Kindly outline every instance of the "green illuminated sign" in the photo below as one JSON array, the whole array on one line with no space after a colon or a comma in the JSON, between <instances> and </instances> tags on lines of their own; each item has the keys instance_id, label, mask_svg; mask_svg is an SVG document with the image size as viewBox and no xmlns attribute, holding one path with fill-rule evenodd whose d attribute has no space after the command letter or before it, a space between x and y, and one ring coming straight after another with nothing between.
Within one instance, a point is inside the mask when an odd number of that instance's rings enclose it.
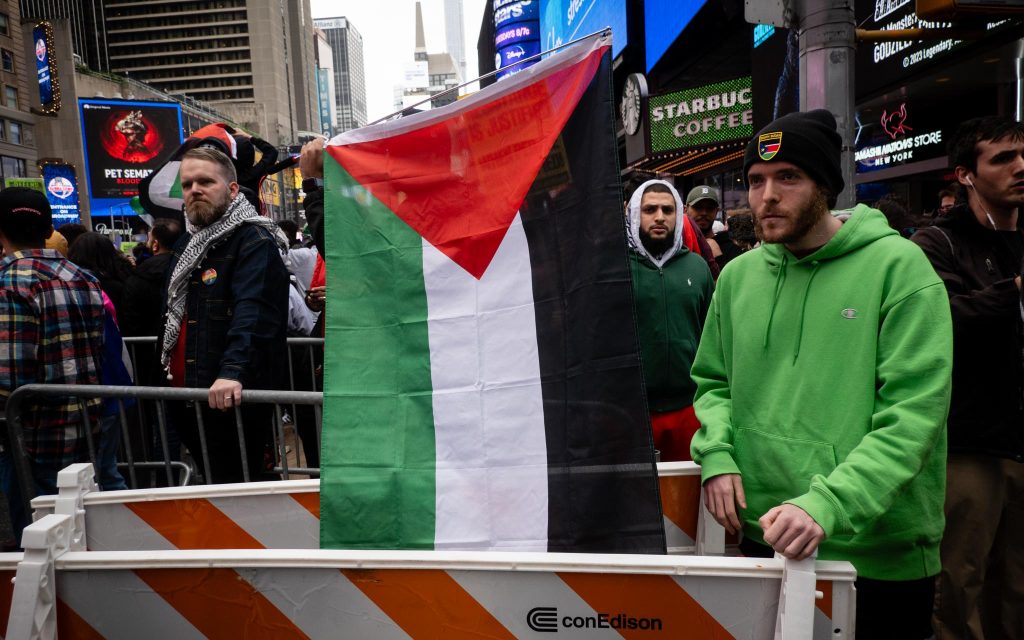
<instances>
[{"instance_id":1,"label":"green illuminated sign","mask_svg":"<svg viewBox=\"0 0 1024 640\"><path fill-rule=\"evenodd\" d=\"M723 141L753 137L752 116L751 76L653 97L649 99L650 118L651 152L655 153L683 148L696 147Z\"/></svg>"}]
</instances>

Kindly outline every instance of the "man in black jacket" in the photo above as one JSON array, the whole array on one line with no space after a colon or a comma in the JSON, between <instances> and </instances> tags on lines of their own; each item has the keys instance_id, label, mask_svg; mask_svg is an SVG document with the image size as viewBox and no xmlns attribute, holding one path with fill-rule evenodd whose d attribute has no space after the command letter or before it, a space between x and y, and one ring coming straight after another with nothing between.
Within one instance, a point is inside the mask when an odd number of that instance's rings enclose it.
<instances>
[{"instance_id":1,"label":"man in black jacket","mask_svg":"<svg viewBox=\"0 0 1024 640\"><path fill-rule=\"evenodd\" d=\"M1024 124L1002 117L985 117L964 122L950 143L950 160L959 183L966 189L966 201L954 207L948 214L912 237L923 249L948 289L954 324L954 362L952 403L948 421L948 465L946 499L946 530L942 545L942 564L935 624L937 638L1024 638L1024 388L1024 356L1020 271L1024 245L1019 209L1024 203Z\"/></svg>"},{"instance_id":2,"label":"man in black jacket","mask_svg":"<svg viewBox=\"0 0 1024 640\"><path fill-rule=\"evenodd\" d=\"M286 370L286 339L289 279L279 251L277 226L268 218L261 216L240 192L234 167L228 157L214 149L196 148L184 153L180 170L188 233L179 240L170 263L166 297L166 317L161 339L161 361L173 386L208 388L208 407L201 408L213 482L238 482L244 477L233 410L241 403L242 389L283 389L281 373ZM269 442L271 413L268 405L241 405L249 479L258 479L264 470L264 449ZM203 457L193 408L172 417L183 441L198 461Z\"/></svg>"}]
</instances>

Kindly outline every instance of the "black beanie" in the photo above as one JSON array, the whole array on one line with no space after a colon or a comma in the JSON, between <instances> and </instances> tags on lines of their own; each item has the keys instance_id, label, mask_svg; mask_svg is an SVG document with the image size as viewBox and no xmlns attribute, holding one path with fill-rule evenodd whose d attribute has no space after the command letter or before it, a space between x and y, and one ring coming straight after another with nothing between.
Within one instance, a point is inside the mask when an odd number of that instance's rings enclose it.
<instances>
[{"instance_id":1,"label":"black beanie","mask_svg":"<svg viewBox=\"0 0 1024 640\"><path fill-rule=\"evenodd\" d=\"M759 162L782 161L798 166L819 184L829 189L832 196L829 206L834 206L835 199L843 190L845 185L840 163L842 140L836 129L836 121L832 113L822 108L806 112L794 112L778 118L758 132L747 146L744 157L743 174L745 183L749 188L748 173L752 164Z\"/></svg>"}]
</instances>

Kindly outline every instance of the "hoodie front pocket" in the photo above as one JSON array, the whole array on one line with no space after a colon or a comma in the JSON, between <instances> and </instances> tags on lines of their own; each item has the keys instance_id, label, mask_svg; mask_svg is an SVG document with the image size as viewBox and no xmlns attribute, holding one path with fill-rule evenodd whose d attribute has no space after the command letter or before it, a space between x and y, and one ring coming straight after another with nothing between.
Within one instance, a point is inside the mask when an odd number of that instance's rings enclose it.
<instances>
[{"instance_id":1,"label":"hoodie front pocket","mask_svg":"<svg viewBox=\"0 0 1024 640\"><path fill-rule=\"evenodd\" d=\"M769 509L806 493L809 489L812 476L819 474L827 476L838 465L833 445L825 442L787 437L749 428L738 428L734 442L735 459L741 472L746 496L751 509L759 510L754 519L758 518Z\"/></svg>"}]
</instances>

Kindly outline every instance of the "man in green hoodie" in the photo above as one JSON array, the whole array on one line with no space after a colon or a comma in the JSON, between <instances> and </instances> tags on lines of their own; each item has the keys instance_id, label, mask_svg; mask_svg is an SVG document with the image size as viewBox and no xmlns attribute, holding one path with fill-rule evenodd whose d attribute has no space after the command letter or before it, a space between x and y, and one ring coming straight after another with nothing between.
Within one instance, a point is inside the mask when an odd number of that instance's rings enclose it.
<instances>
[{"instance_id":1,"label":"man in green hoodie","mask_svg":"<svg viewBox=\"0 0 1024 640\"><path fill-rule=\"evenodd\" d=\"M702 427L692 442L693 459L701 464L706 503L714 518L730 531L743 530L742 550L748 555L770 555L772 550L786 557L847 560L857 568L857 637L880 638L928 638L943 525L946 438L944 424L949 404L952 360L950 311L945 291L921 250L889 228L882 213L859 204L844 223L830 212L844 186L840 165L841 140L831 113L818 110L787 115L766 126L749 144L743 161L749 199L762 247L737 257L720 277L692 371L698 387L694 405Z\"/></svg>"}]
</instances>

